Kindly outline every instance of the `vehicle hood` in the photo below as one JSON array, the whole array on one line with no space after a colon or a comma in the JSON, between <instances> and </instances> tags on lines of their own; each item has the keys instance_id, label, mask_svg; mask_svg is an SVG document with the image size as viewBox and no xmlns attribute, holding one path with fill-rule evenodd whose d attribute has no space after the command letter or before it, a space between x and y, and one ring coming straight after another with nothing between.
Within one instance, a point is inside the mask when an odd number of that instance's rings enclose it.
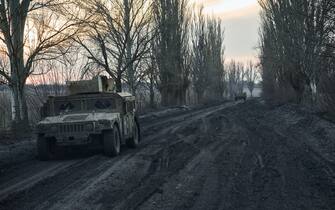
<instances>
[{"instance_id":1,"label":"vehicle hood","mask_svg":"<svg viewBox=\"0 0 335 210\"><path fill-rule=\"evenodd\" d=\"M70 114L60 115L56 116L48 117L39 122L38 124L50 124L67 123L86 122L92 122L102 120L109 120L109 121L117 119L121 116L120 115L119 113L109 113L103 112L105 113L90 113Z\"/></svg>"}]
</instances>

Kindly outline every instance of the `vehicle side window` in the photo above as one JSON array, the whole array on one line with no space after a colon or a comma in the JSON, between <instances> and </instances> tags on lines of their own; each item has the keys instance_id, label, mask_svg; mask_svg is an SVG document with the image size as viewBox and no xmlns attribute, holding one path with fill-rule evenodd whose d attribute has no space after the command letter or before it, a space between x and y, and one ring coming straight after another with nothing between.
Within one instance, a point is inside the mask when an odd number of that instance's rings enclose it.
<instances>
[{"instance_id":1,"label":"vehicle side window","mask_svg":"<svg viewBox=\"0 0 335 210\"><path fill-rule=\"evenodd\" d=\"M129 101L127 102L126 103L126 112L133 112L134 106L133 102Z\"/></svg>"}]
</instances>

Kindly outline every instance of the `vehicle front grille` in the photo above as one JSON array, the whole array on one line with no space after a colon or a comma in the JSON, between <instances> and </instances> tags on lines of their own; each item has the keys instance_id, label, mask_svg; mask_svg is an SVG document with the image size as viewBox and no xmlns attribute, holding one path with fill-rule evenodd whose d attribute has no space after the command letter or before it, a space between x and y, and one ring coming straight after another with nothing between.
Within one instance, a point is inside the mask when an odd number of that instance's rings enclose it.
<instances>
[{"instance_id":1,"label":"vehicle front grille","mask_svg":"<svg viewBox=\"0 0 335 210\"><path fill-rule=\"evenodd\" d=\"M84 131L84 125L82 124L65 124L63 125L59 125L59 132L62 133L79 133Z\"/></svg>"}]
</instances>

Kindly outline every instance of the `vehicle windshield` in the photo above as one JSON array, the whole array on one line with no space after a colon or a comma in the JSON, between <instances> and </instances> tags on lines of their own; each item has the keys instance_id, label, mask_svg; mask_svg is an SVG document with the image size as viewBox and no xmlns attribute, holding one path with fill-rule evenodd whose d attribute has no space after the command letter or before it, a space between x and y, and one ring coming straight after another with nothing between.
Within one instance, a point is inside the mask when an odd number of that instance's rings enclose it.
<instances>
[{"instance_id":1,"label":"vehicle windshield","mask_svg":"<svg viewBox=\"0 0 335 210\"><path fill-rule=\"evenodd\" d=\"M104 98L100 99L94 99L86 100L87 110L109 110L116 109L116 107L115 100L114 100L107 98Z\"/></svg>"},{"instance_id":2,"label":"vehicle windshield","mask_svg":"<svg viewBox=\"0 0 335 210\"><path fill-rule=\"evenodd\" d=\"M99 98L97 99L86 99L66 100L55 100L55 114L58 115L58 114L71 113L85 112L92 111L112 111L116 109L116 105L115 100L108 98Z\"/></svg>"},{"instance_id":3,"label":"vehicle windshield","mask_svg":"<svg viewBox=\"0 0 335 210\"><path fill-rule=\"evenodd\" d=\"M56 116L57 114L73 112L78 112L82 111L81 101L79 100L71 100L57 101L56 99L54 106L55 104L55 112Z\"/></svg>"}]
</instances>

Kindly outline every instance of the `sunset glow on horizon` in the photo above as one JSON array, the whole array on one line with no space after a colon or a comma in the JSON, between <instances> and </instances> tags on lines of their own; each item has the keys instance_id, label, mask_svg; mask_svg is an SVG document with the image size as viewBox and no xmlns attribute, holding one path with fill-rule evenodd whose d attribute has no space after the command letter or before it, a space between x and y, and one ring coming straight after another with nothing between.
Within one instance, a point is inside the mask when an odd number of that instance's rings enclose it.
<instances>
[{"instance_id":1,"label":"sunset glow on horizon","mask_svg":"<svg viewBox=\"0 0 335 210\"><path fill-rule=\"evenodd\" d=\"M228 13L240 10L244 8L252 6L256 4L257 4L257 0L206 0L208 1L202 0L202 2L205 6L205 12L208 13L218 14L223 13Z\"/></svg>"},{"instance_id":2,"label":"sunset glow on horizon","mask_svg":"<svg viewBox=\"0 0 335 210\"><path fill-rule=\"evenodd\" d=\"M257 59L257 53L255 49L257 47L258 39L259 17L259 13L260 9L257 0L192 0L197 6L204 5L204 12L207 14L211 14L216 16L222 18L225 29L225 43L226 49L225 54L226 60L235 59L239 61L245 61L250 59L255 60Z\"/></svg>"},{"instance_id":3,"label":"sunset glow on horizon","mask_svg":"<svg viewBox=\"0 0 335 210\"><path fill-rule=\"evenodd\" d=\"M219 14L226 13L237 12L244 9L248 7L256 6L258 4L256 0L192 0L198 5L203 5L206 13Z\"/></svg>"}]
</instances>

